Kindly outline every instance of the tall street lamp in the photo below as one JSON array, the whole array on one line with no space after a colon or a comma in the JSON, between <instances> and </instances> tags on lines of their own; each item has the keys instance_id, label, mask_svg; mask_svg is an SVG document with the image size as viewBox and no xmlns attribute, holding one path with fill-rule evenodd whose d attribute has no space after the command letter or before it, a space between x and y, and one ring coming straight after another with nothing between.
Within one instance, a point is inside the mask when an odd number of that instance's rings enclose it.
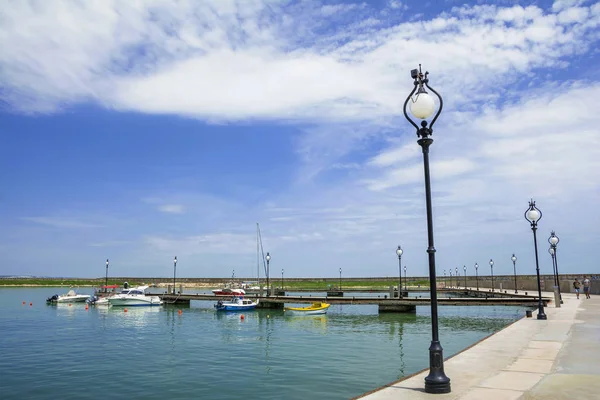
<instances>
[{"instance_id":1,"label":"tall street lamp","mask_svg":"<svg viewBox=\"0 0 600 400\"><path fill-rule=\"evenodd\" d=\"M402 288L401 269L401 257L403 253L403 251L400 245L399 244L396 251L397 257L398 255L399 269L399 278L398 293L398 297L401 298L402 298Z\"/></svg>"},{"instance_id":2,"label":"tall street lamp","mask_svg":"<svg viewBox=\"0 0 600 400\"><path fill-rule=\"evenodd\" d=\"M108 275L109 263L109 259L107 259L106 262L106 269L105 286L105 292L109 291L108 290Z\"/></svg>"},{"instance_id":3,"label":"tall street lamp","mask_svg":"<svg viewBox=\"0 0 600 400\"><path fill-rule=\"evenodd\" d=\"M479 291L478 280L478 263L475 263L476 277L476 285L477 291Z\"/></svg>"},{"instance_id":4,"label":"tall street lamp","mask_svg":"<svg viewBox=\"0 0 600 400\"><path fill-rule=\"evenodd\" d=\"M267 252L267 254L265 257L267 264L267 277L266 275L267 283L267 295L268 297L270 293L269 278L269 265L271 257L269 252Z\"/></svg>"},{"instance_id":5,"label":"tall street lamp","mask_svg":"<svg viewBox=\"0 0 600 400\"><path fill-rule=\"evenodd\" d=\"M341 292L342 288L342 268L339 268L339 277L340 275L339 282L339 289Z\"/></svg>"},{"instance_id":6,"label":"tall street lamp","mask_svg":"<svg viewBox=\"0 0 600 400\"><path fill-rule=\"evenodd\" d=\"M466 269L466 265L463 266L464 276L464 286L466 290L467 287L467 280Z\"/></svg>"},{"instance_id":7,"label":"tall street lamp","mask_svg":"<svg viewBox=\"0 0 600 400\"><path fill-rule=\"evenodd\" d=\"M405 264L404 268L405 280L404 278L405 286L405 291L407 291L407 268Z\"/></svg>"},{"instance_id":8,"label":"tall street lamp","mask_svg":"<svg viewBox=\"0 0 600 400\"><path fill-rule=\"evenodd\" d=\"M517 281L516 268L516 264L517 258L513 252L511 259L513 263L514 272L515 290L515 294L519 293L518 292L517 287Z\"/></svg>"},{"instance_id":9,"label":"tall street lamp","mask_svg":"<svg viewBox=\"0 0 600 400\"><path fill-rule=\"evenodd\" d=\"M174 260L174 270L173 287L173 294L177 293L176 292L175 286L176 284L176 272L177 258L175 255Z\"/></svg>"},{"instance_id":10,"label":"tall street lamp","mask_svg":"<svg viewBox=\"0 0 600 400\"><path fill-rule=\"evenodd\" d=\"M443 357L443 349L439 340L438 324L435 256L431 192L429 160L429 148L433 141L431 137L433 130L433 126L440 115L443 107L442 97L428 85L429 80L427 70L423 75L420 64L418 69L411 70L414 86L404 103L403 109L404 115L411 125L415 127L418 138L417 143L422 147L424 166L428 243L427 254L428 252L431 304L432 340L429 348L430 358L430 373L425 379L425 392L430 393L451 393L450 379L444 374ZM439 100L439 107L429 126L426 119L432 116L435 110L435 100L426 92L425 87L435 94ZM410 100L410 110L414 117L421 120L420 127L410 118L407 112L407 106Z\"/></svg>"},{"instance_id":11,"label":"tall street lamp","mask_svg":"<svg viewBox=\"0 0 600 400\"><path fill-rule=\"evenodd\" d=\"M284 273L284 269L282 269L281 272L281 288L283 291L284 284L283 286L284 282L284 278L283 280Z\"/></svg>"},{"instance_id":12,"label":"tall street lamp","mask_svg":"<svg viewBox=\"0 0 600 400\"><path fill-rule=\"evenodd\" d=\"M554 268L556 279L556 285L558 288L560 303L563 304L562 296L560 286L560 282L558 269L557 258L557 244L558 244L560 240L559 239L557 235L556 237L555 231L551 231L551 235L548 240L553 250L554 254Z\"/></svg>"},{"instance_id":13,"label":"tall street lamp","mask_svg":"<svg viewBox=\"0 0 600 400\"><path fill-rule=\"evenodd\" d=\"M536 235L537 225L538 221L542 219L542 212L535 206L535 202L532 198L529 204L529 208L526 210L524 215L526 220L529 222L533 233L534 241L534 246L536 265L537 280L538 292L538 312L537 319L544 320L548 319L544 311L544 308L541 296L541 290L540 275L538 255L537 244L537 239Z\"/></svg>"},{"instance_id":14,"label":"tall street lamp","mask_svg":"<svg viewBox=\"0 0 600 400\"><path fill-rule=\"evenodd\" d=\"M490 258L489 265L490 263L491 273L491 280L492 292L494 292L494 282L493 269L494 261L491 259Z\"/></svg>"},{"instance_id":15,"label":"tall street lamp","mask_svg":"<svg viewBox=\"0 0 600 400\"><path fill-rule=\"evenodd\" d=\"M452 285L453 282L452 277L453 276L452 274L452 270L450 267L449 271L450 279L450 287L454 287Z\"/></svg>"}]
</instances>

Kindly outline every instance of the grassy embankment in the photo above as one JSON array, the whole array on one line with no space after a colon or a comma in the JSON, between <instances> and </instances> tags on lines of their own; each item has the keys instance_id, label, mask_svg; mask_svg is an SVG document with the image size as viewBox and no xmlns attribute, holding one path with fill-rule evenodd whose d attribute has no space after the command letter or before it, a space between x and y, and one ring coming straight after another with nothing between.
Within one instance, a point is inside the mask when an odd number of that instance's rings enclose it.
<instances>
[{"instance_id":1,"label":"grassy embankment","mask_svg":"<svg viewBox=\"0 0 600 400\"><path fill-rule=\"evenodd\" d=\"M105 284L104 279L71 279L49 278L8 278L0 279L0 286L43 286L50 287L52 286L99 287ZM286 290L301 289L306 289L322 291L329 289L335 289L339 284L339 280L333 279L325 280L323 279L308 280L296 280L284 281L283 285ZM359 281L361 280L346 280L342 279L342 289L387 289L391 286L397 286L398 281L388 279ZM408 287L414 287L419 285L422 287L428 287L428 280L412 280L408 279ZM152 283L132 280L128 280L129 286L135 286ZM120 286L124 283L121 281L113 281L109 279L107 284ZM281 280L271 279L271 284L277 287L281 286ZM267 283L262 279L261 284ZM215 288L221 285L214 284ZM403 278L403 286L406 285Z\"/></svg>"}]
</instances>

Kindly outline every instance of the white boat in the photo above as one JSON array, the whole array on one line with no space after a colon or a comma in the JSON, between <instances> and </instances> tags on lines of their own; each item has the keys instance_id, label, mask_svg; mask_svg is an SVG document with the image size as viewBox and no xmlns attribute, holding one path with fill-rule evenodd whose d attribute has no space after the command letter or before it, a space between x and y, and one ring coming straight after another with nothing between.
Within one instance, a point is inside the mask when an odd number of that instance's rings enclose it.
<instances>
[{"instance_id":1,"label":"white boat","mask_svg":"<svg viewBox=\"0 0 600 400\"><path fill-rule=\"evenodd\" d=\"M217 311L238 311L251 310L255 309L258 303L258 298L256 302L252 301L252 300L236 297L232 298L230 302L224 302L220 300L214 305Z\"/></svg>"},{"instance_id":2,"label":"white boat","mask_svg":"<svg viewBox=\"0 0 600 400\"><path fill-rule=\"evenodd\" d=\"M162 300L157 296L146 296L145 291L149 286L148 285L125 289L119 294L107 298L109 305L114 306L158 306L163 304Z\"/></svg>"},{"instance_id":3,"label":"white boat","mask_svg":"<svg viewBox=\"0 0 600 400\"><path fill-rule=\"evenodd\" d=\"M77 294L74 289L70 289L67 294L59 295L54 295L47 299L47 303L69 303L84 302L91 296L89 295L81 294Z\"/></svg>"}]
</instances>

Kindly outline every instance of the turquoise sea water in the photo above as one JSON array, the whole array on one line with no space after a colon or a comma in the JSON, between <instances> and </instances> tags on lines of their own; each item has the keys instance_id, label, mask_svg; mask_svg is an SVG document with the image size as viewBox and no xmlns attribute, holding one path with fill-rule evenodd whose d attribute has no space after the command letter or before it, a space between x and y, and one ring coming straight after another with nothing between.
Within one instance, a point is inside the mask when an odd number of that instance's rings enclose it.
<instances>
[{"instance_id":1,"label":"turquoise sea water","mask_svg":"<svg viewBox=\"0 0 600 400\"><path fill-rule=\"evenodd\" d=\"M264 310L245 312L243 321L238 313L215 313L212 302L192 302L190 307L129 308L127 313L122 308L90 307L88 311L83 304L46 306L45 299L53 294L66 292L66 288L0 288L0 398L5 399L96 399L102 397L145 399L348 399L428 367L428 349L431 338L430 307L417 307L416 314L379 314L375 305L332 305L327 316L285 317L282 311ZM441 341L447 358L524 315L523 307L445 307L439 307ZM82 293L92 293L91 289L81 289Z\"/></svg>"}]
</instances>

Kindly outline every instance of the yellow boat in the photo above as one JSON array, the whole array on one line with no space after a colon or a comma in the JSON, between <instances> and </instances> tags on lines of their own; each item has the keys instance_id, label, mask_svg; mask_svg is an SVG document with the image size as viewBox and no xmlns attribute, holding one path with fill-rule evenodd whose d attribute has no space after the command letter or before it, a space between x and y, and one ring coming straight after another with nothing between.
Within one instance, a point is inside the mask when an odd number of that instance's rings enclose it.
<instances>
[{"instance_id":1,"label":"yellow boat","mask_svg":"<svg viewBox=\"0 0 600 400\"><path fill-rule=\"evenodd\" d=\"M284 308L284 313L287 315L316 315L327 314L327 309L331 306L328 303L316 302L307 307L301 307L303 308L295 307L288 307Z\"/></svg>"}]
</instances>

